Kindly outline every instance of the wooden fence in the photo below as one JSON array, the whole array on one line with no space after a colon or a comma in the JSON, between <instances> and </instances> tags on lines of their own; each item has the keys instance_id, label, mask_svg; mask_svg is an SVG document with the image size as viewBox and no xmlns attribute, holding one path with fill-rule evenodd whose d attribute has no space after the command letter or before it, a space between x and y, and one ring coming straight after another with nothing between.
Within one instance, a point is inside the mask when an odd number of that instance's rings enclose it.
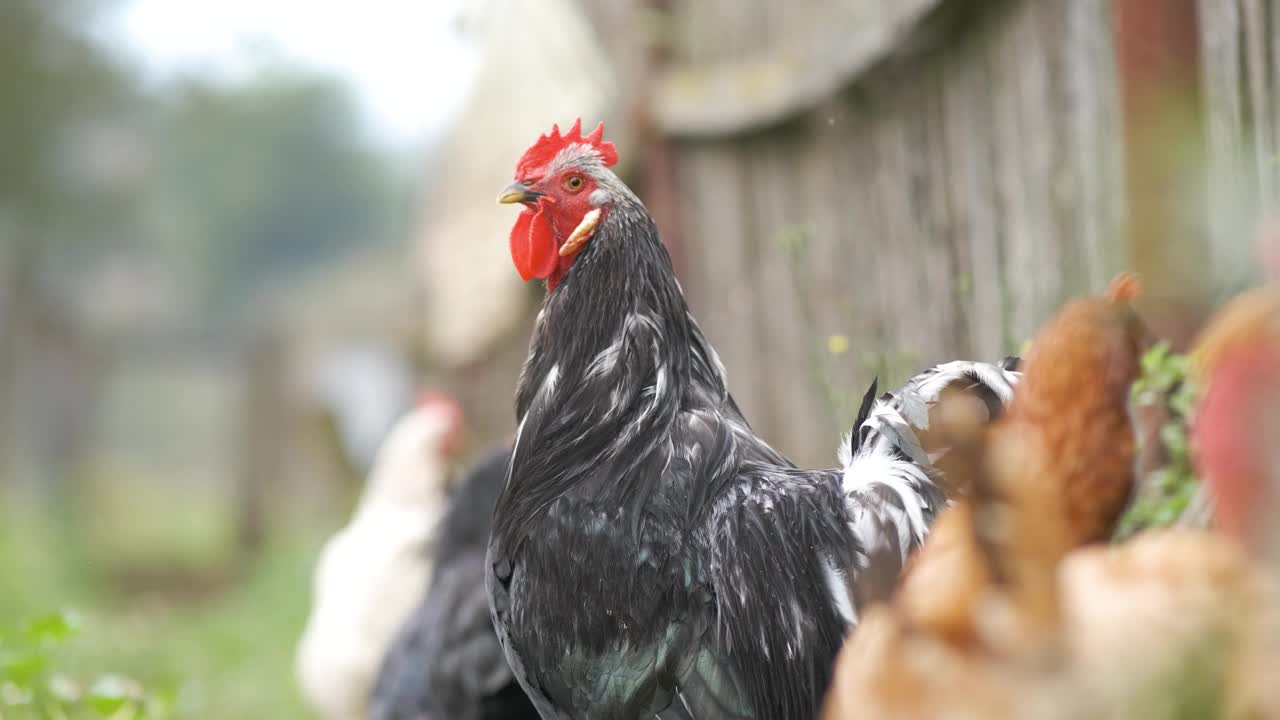
<instances>
[{"instance_id":1,"label":"wooden fence","mask_svg":"<svg viewBox=\"0 0 1280 720\"><path fill-rule=\"evenodd\" d=\"M694 310L724 358L733 390L758 431L803 464L830 463L837 437L874 373L891 384L936 361L959 357L994 358L1018 349L1067 297L1101 286L1130 260L1126 151L1125 78L1115 52L1114 21L1122 0L1013 0L988 2L857 0L788 3L730 0L633 2L630 16L615 3L581 0L623 62L649 63L649 152L662 145L663 166L638 188L663 221ZM1250 220L1280 187L1277 47L1280 12L1264 0L1200 0L1175 0L1157 11L1184 4L1201 36L1206 113L1188 146L1207 148L1212 193L1191 182L1193 196L1158 198L1157 209L1205 203L1211 210L1166 223L1192 243L1168 242L1170 258L1210 236L1216 264L1240 269ZM627 48L656 40L661 50L645 56ZM630 67L623 76L643 77L647 70Z\"/></svg>"}]
</instances>

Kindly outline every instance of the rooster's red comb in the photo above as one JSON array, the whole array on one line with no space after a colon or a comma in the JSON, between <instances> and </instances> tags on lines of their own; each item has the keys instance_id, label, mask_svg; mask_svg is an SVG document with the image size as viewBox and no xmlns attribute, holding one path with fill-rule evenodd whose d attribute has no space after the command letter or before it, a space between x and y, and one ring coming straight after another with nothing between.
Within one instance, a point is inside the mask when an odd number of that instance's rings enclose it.
<instances>
[{"instance_id":1,"label":"rooster's red comb","mask_svg":"<svg viewBox=\"0 0 1280 720\"><path fill-rule=\"evenodd\" d=\"M602 163L607 167L615 165L619 159L614 143L603 141L604 125L602 121L591 133L584 137L581 133L581 119L578 118L568 132L562 135L558 126L554 124L550 133L542 135L523 155L516 166L516 180L521 181L534 177L548 165L562 149L574 144L586 144L596 150Z\"/></svg>"}]
</instances>

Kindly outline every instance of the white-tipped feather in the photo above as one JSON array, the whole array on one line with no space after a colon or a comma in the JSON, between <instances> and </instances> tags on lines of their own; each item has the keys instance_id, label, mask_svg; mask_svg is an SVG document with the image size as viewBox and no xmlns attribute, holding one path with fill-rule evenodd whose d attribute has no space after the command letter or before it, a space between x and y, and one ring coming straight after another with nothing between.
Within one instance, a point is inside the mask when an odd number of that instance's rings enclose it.
<instances>
[{"instance_id":1,"label":"white-tipped feather","mask_svg":"<svg viewBox=\"0 0 1280 720\"><path fill-rule=\"evenodd\" d=\"M838 612L847 624L852 625L857 622L857 613L850 593L845 575L829 558L823 558L824 576Z\"/></svg>"},{"instance_id":2,"label":"white-tipped feather","mask_svg":"<svg viewBox=\"0 0 1280 720\"><path fill-rule=\"evenodd\" d=\"M935 367L914 377L898 391L875 400L867 419L844 438L838 450L838 460L846 472L846 489L860 481L850 479L849 470L856 460L853 446L859 429L869 428L871 440L858 448L858 455L891 454L895 449L922 466L930 467L947 449L939 449L931 456L922 449L915 431L928 430L928 411L943 390L954 382L966 379L977 382L989 389L1006 405L1012 398L1013 390L1022 375L1018 372L1007 370L996 364L970 361L953 361Z\"/></svg>"},{"instance_id":3,"label":"white-tipped feather","mask_svg":"<svg viewBox=\"0 0 1280 720\"><path fill-rule=\"evenodd\" d=\"M957 361L940 365L911 379L902 389L875 400L862 424L845 437L838 451L850 530L858 541L861 553L859 570L866 570L875 557L904 566L911 552L925 541L934 515L947 505L946 498L936 481L934 462L946 452L945 447L926 453L916 433L928 429L929 411L944 389L960 380L983 385L1006 405L1021 375L989 363ZM850 603L847 586L837 584L827 575L833 602L841 616L857 616L856 603Z\"/></svg>"},{"instance_id":4,"label":"white-tipped feather","mask_svg":"<svg viewBox=\"0 0 1280 720\"><path fill-rule=\"evenodd\" d=\"M898 498L905 513L906 526L897 528L902 540L901 547L907 547L912 539L921 543L928 532L929 520L925 515L926 504L922 499L921 489L934 486L933 481L922 467L912 462L877 454L857 456L844 472L844 490L851 512L855 513L864 511L864 495L875 486L880 486L890 491Z\"/></svg>"}]
</instances>

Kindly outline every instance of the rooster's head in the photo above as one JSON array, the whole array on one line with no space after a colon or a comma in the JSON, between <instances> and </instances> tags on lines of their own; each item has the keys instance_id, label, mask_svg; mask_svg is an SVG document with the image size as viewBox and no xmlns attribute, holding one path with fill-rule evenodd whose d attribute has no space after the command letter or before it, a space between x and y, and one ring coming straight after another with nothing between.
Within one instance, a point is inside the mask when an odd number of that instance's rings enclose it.
<instances>
[{"instance_id":1,"label":"rooster's head","mask_svg":"<svg viewBox=\"0 0 1280 720\"><path fill-rule=\"evenodd\" d=\"M523 279L539 278L547 280L548 290L554 289L619 193L628 192L609 168L618 162L618 155L613 143L603 141L603 122L586 136L582 136L580 119L563 135L557 126L539 138L523 155L516 166L515 181L503 190L498 199L499 203L520 203L525 206L511 232L510 247L514 264Z\"/></svg>"}]
</instances>

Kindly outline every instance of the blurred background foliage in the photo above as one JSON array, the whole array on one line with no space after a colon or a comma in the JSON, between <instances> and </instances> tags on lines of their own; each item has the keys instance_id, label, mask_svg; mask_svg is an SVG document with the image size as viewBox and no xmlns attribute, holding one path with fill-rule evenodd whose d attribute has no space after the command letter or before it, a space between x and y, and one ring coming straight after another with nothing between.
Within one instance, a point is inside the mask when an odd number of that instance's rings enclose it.
<instances>
[{"instance_id":1,"label":"blurred background foliage","mask_svg":"<svg viewBox=\"0 0 1280 720\"><path fill-rule=\"evenodd\" d=\"M157 119L153 174L148 178L146 220L153 224L148 235L187 245L158 249L186 264L180 268L198 289L198 308L214 317L242 309L255 288L347 250L357 241L385 242L390 236L393 191L386 162L360 141L359 121L345 89L331 77L311 76L288 66L264 69L261 76L242 86L223 87L194 80L176 86Z\"/></svg>"},{"instance_id":2,"label":"blurred background foliage","mask_svg":"<svg viewBox=\"0 0 1280 720\"><path fill-rule=\"evenodd\" d=\"M245 338L266 324L263 300L269 290L360 250L393 246L403 219L411 177L373 137L346 80L266 49L253 53L253 71L234 77L191 71L154 81L119 47L124 41L96 31L127 3L84 0L11 0L0 9L0 436L0 717L300 717L291 656L304 618L314 549L346 510L340 502L277 533L251 556L240 549L237 527L244 523L234 480L247 462L238 431ZM76 608L75 632L53 633L61 608Z\"/></svg>"}]
</instances>

